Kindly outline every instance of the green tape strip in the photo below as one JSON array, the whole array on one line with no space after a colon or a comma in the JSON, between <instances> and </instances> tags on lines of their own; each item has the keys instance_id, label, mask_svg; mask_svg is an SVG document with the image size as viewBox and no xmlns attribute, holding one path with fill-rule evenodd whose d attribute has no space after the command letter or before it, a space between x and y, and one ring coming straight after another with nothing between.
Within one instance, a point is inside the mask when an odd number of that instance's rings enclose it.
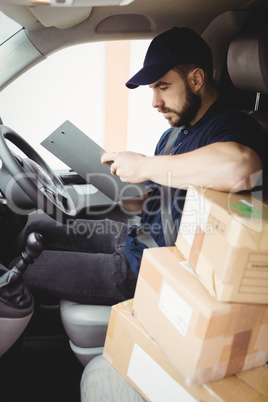
<instances>
[{"instance_id":1,"label":"green tape strip","mask_svg":"<svg viewBox=\"0 0 268 402\"><path fill-rule=\"evenodd\" d=\"M231 203L231 207L232 207L242 213L247 216L259 217L263 217L266 216L252 207L248 205L232 204Z\"/></svg>"}]
</instances>

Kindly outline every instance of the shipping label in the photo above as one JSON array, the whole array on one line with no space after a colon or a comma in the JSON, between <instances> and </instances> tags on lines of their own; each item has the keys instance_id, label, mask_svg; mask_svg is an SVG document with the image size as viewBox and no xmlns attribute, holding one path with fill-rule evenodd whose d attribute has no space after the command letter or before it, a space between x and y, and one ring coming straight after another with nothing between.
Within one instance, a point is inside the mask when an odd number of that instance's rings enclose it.
<instances>
[{"instance_id":1,"label":"shipping label","mask_svg":"<svg viewBox=\"0 0 268 402\"><path fill-rule=\"evenodd\" d=\"M164 281L159 300L158 308L178 331L181 335L186 336L187 332L190 322L192 314L192 308Z\"/></svg>"}]
</instances>

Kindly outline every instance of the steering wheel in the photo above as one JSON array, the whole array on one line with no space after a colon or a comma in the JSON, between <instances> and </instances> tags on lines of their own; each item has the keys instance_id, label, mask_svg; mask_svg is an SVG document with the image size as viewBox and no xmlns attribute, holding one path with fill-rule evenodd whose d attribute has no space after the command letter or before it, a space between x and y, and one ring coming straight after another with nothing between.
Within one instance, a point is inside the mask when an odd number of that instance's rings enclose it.
<instances>
[{"instance_id":1,"label":"steering wheel","mask_svg":"<svg viewBox=\"0 0 268 402\"><path fill-rule=\"evenodd\" d=\"M0 171L4 175L1 177L8 176L3 181L16 184L31 201L36 209L41 209L55 220L60 220L70 217L74 218L77 213L74 203L64 186L63 182L56 176L52 170L39 154L20 136L11 129L4 125L0 125L0 160L2 160L2 167ZM7 139L11 142L27 156L27 158L22 158L15 155L10 149L7 144ZM7 199L8 197L7 192L4 191Z\"/></svg>"}]
</instances>

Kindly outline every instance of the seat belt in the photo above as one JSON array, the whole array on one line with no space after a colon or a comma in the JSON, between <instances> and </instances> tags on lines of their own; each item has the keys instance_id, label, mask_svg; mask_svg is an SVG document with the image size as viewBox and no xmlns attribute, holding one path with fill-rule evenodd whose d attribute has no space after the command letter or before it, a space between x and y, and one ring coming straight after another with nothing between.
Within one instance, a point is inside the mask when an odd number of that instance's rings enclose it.
<instances>
[{"instance_id":1,"label":"seat belt","mask_svg":"<svg viewBox=\"0 0 268 402\"><path fill-rule=\"evenodd\" d=\"M171 212L170 191L170 187L166 186L161 186L161 219L162 225L166 246L172 246L175 244L176 236L175 228ZM141 226L136 229L136 236L139 241L144 244L149 248L158 247L158 245L155 241L150 233L149 229ZM173 128L166 145L164 150L163 155L168 155L171 151L174 143L177 137L180 132L184 127L178 128Z\"/></svg>"},{"instance_id":2,"label":"seat belt","mask_svg":"<svg viewBox=\"0 0 268 402\"><path fill-rule=\"evenodd\" d=\"M148 228L146 228L141 225L142 226L137 227L135 234L136 238L142 243L144 244L149 248L159 247L158 245L152 236Z\"/></svg>"},{"instance_id":3,"label":"seat belt","mask_svg":"<svg viewBox=\"0 0 268 402\"><path fill-rule=\"evenodd\" d=\"M162 228L165 240L166 246L174 246L176 239L177 235L175 229L174 223L172 217L171 205L170 198L171 187L162 185L161 188L161 216ZM172 149L174 143L180 132L185 126L177 128L173 128L166 145L164 151L163 155L169 155Z\"/></svg>"}]
</instances>

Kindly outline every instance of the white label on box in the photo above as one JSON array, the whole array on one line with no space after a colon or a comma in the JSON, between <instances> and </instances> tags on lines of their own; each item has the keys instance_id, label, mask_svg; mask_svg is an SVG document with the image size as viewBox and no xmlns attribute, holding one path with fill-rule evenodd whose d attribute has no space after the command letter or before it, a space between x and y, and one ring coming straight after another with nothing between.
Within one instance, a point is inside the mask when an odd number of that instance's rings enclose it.
<instances>
[{"instance_id":1,"label":"white label on box","mask_svg":"<svg viewBox=\"0 0 268 402\"><path fill-rule=\"evenodd\" d=\"M179 331L181 335L185 336L187 332L191 318L192 314L192 308L164 281L162 288L159 300L158 307L160 310L177 330Z\"/></svg>"},{"instance_id":2,"label":"white label on box","mask_svg":"<svg viewBox=\"0 0 268 402\"><path fill-rule=\"evenodd\" d=\"M127 375L151 402L172 402L176 401L191 402L196 402L196 400L157 363L138 345L134 344L132 353L129 364Z\"/></svg>"},{"instance_id":3,"label":"white label on box","mask_svg":"<svg viewBox=\"0 0 268 402\"><path fill-rule=\"evenodd\" d=\"M189 188L187 192L187 196L185 202L179 230L181 235L183 236L190 246L192 246L198 225L205 233L208 219L210 213L211 205L208 201L193 188Z\"/></svg>"}]
</instances>

